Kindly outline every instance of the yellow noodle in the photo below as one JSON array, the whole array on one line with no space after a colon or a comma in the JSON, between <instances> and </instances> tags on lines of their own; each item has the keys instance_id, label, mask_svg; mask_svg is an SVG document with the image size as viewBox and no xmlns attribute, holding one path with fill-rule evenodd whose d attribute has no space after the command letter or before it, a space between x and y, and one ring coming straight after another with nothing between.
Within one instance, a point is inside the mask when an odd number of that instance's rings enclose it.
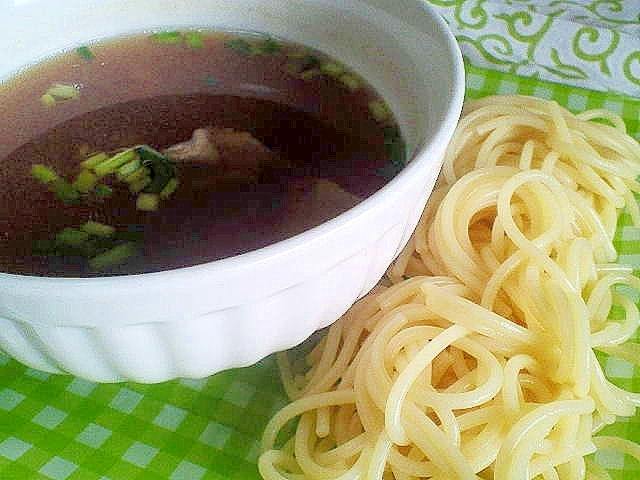
<instances>
[{"instance_id":1,"label":"yellow noodle","mask_svg":"<svg viewBox=\"0 0 640 480\"><path fill-rule=\"evenodd\" d=\"M433 338L412 360L396 379L387 397L385 411L385 426L391 440L398 445L407 445L408 441L402 427L401 420L404 400L415 380L428 363L430 363L438 353L456 340L462 337L468 333L466 329L457 325L454 325Z\"/></svg>"},{"instance_id":2,"label":"yellow noodle","mask_svg":"<svg viewBox=\"0 0 640 480\"><path fill-rule=\"evenodd\" d=\"M558 422L563 415L579 415L592 412L594 408L594 403L590 398L581 400L563 400L549 403L535 408L524 416L513 426L503 442L495 462L495 480L527 479L531 478L528 473L530 462L540 441L544 439Z\"/></svg>"},{"instance_id":3,"label":"yellow noodle","mask_svg":"<svg viewBox=\"0 0 640 480\"><path fill-rule=\"evenodd\" d=\"M446 153L441 177L410 241L387 272L387 281L340 317L306 357L307 366L290 353L276 356L286 391L293 401L273 417L265 430L258 469L265 480L420 480L424 479L515 480L606 480L609 474L586 457L597 449L613 449L640 459L640 447L630 441L595 435L619 416L632 416L640 405L640 394L621 389L607 379L593 349L640 366L640 344L630 343L640 328L640 310L626 292L640 289L640 281L628 266L617 264L613 240L618 216L624 207L636 225L640 227L640 209L634 195L640 193L640 148L617 115L601 110L573 114L551 101L507 94L468 102ZM280 447L275 442L284 426L297 417L295 437ZM617 318L608 318L615 307Z\"/></svg>"}]
</instances>

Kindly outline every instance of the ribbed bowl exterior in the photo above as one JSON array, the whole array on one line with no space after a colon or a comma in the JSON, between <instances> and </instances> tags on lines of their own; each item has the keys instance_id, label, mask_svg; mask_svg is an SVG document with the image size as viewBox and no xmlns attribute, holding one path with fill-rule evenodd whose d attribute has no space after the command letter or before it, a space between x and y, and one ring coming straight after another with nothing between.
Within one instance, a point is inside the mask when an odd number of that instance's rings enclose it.
<instances>
[{"instance_id":1,"label":"ribbed bowl exterior","mask_svg":"<svg viewBox=\"0 0 640 480\"><path fill-rule=\"evenodd\" d=\"M404 222L395 224L366 247L332 265L316 277L308 279L253 302L236 305L189 318L181 318L171 321L110 326L58 325L42 325L0 317L0 348L26 365L53 373L68 373L98 382L133 381L147 383L160 382L178 377L204 377L228 368L250 365L271 353L294 346L317 330L330 324L346 311L356 298L367 292L379 279L404 240L409 227Z\"/></svg>"},{"instance_id":2,"label":"ribbed bowl exterior","mask_svg":"<svg viewBox=\"0 0 640 480\"><path fill-rule=\"evenodd\" d=\"M201 27L207 25L230 30L244 29L275 34L319 48L345 62L370 81L393 108L413 158L399 175L368 199L334 219L285 241L236 257L187 268L141 275L84 279L26 277L0 273L0 348L26 365L49 372L68 373L97 382L131 381L153 383L180 377L201 378L229 368L249 365L272 353L296 345L317 330L330 324L374 286L411 236L435 183L446 147L460 114L464 93L464 74L461 53L445 22L421 0L206 0L59 0L53 10L47 0L0 3L0 44L11 45L0 57L0 81L9 77L22 66L94 39L156 29Z\"/></svg>"}]
</instances>

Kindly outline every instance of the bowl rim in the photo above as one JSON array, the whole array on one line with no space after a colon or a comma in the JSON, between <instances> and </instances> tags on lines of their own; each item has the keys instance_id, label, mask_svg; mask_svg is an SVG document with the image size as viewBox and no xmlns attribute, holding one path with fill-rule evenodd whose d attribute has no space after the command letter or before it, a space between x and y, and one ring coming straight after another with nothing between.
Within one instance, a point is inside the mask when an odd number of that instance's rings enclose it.
<instances>
[{"instance_id":1,"label":"bowl rim","mask_svg":"<svg viewBox=\"0 0 640 480\"><path fill-rule=\"evenodd\" d=\"M142 281L156 282L177 281L186 276L208 274L214 272L218 275L241 267L246 268L298 249L311 241L319 241L331 232L348 224L367 212L373 210L382 198L386 197L400 186L420 168L426 168L425 161L418 162L414 160L428 155L435 146L447 143L461 115L465 91L465 74L463 57L459 46L452 31L442 16L430 4L420 1L415 3L437 27L435 33L446 47L447 57L451 58L452 80L449 90L451 97L442 118L434 129L428 143L422 139L409 155L409 162L394 178L372 194L353 207L321 224L292 236L260 248L236 255L198 264L144 273L90 277L60 277L17 274L0 272L0 284L7 288L45 289L49 287L58 287L83 289L108 288L116 286L125 289L130 282L138 285Z\"/></svg>"}]
</instances>

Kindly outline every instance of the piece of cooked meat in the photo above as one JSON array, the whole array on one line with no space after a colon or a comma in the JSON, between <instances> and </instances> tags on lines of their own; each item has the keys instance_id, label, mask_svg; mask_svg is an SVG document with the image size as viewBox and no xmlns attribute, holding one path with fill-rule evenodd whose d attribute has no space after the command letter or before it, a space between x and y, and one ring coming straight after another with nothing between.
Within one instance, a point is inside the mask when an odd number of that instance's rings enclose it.
<instances>
[{"instance_id":1,"label":"piece of cooked meat","mask_svg":"<svg viewBox=\"0 0 640 480\"><path fill-rule=\"evenodd\" d=\"M213 133L210 129L206 128L195 129L190 140L173 145L164 150L163 154L175 161L191 161L212 164L220 164L220 153L214 142Z\"/></svg>"},{"instance_id":2,"label":"piece of cooked meat","mask_svg":"<svg viewBox=\"0 0 640 480\"><path fill-rule=\"evenodd\" d=\"M166 149L163 153L172 160L180 162L188 162L201 163L222 167L225 177L234 177L253 178L257 176L262 168L272 162L275 156L273 152L248 132L227 128L206 127L195 130L190 140L176 144Z\"/></svg>"},{"instance_id":3,"label":"piece of cooked meat","mask_svg":"<svg viewBox=\"0 0 640 480\"><path fill-rule=\"evenodd\" d=\"M299 178L290 179L285 202L285 215L287 219L283 226L292 225L306 229L316 226L336 216L359 203L363 199L343 189L340 185L327 179L312 177Z\"/></svg>"}]
</instances>

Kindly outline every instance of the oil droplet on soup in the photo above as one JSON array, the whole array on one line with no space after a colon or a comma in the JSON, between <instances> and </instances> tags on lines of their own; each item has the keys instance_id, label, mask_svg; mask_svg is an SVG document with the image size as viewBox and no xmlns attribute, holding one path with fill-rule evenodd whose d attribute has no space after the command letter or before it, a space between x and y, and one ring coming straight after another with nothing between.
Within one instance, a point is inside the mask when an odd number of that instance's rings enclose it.
<instances>
[{"instance_id":1,"label":"oil droplet on soup","mask_svg":"<svg viewBox=\"0 0 640 480\"><path fill-rule=\"evenodd\" d=\"M0 132L0 270L15 274L61 276L91 276L142 273L198 264L247 252L298 234L344 212L380 188L405 165L405 148L396 123L384 101L359 75L340 62L315 50L265 35L202 31L179 31L129 36L84 46L27 69L0 87L0 102L6 115Z\"/></svg>"}]
</instances>

